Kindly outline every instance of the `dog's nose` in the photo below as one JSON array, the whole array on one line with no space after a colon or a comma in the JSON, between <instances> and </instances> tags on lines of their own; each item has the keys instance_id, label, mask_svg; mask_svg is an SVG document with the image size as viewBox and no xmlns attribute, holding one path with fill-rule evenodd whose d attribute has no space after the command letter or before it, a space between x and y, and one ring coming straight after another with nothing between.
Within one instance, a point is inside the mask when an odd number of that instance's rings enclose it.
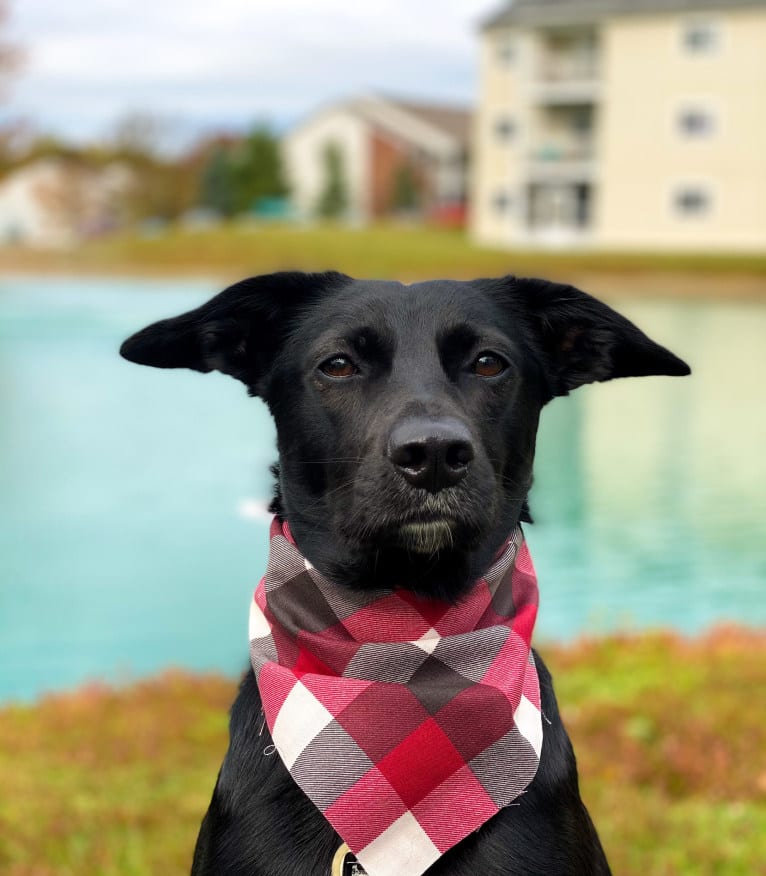
<instances>
[{"instance_id":1,"label":"dog's nose","mask_svg":"<svg viewBox=\"0 0 766 876\"><path fill-rule=\"evenodd\" d=\"M387 453L392 463L410 484L434 493L458 483L466 474L469 466L474 457L474 449L469 431L465 425L455 418L428 419L424 418L413 418L404 421L395 426L390 436Z\"/></svg>"}]
</instances>

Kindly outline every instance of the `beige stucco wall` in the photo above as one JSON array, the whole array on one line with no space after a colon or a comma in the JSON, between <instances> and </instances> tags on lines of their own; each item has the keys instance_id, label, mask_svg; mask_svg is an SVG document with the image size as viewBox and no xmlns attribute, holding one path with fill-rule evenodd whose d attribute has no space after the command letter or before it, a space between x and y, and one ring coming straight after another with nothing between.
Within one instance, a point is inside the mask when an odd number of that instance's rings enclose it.
<instances>
[{"instance_id":1,"label":"beige stucco wall","mask_svg":"<svg viewBox=\"0 0 766 876\"><path fill-rule=\"evenodd\" d=\"M596 126L596 151L591 178L595 181L592 232L579 244L607 248L763 251L766 246L766 9L742 9L694 14L628 15L599 22L600 83L594 94ZM500 28L482 33L480 91L475 124L471 225L474 238L487 244L534 245L537 238L526 235L524 192L532 170L528 157L540 140L542 115L535 102L539 30ZM688 52L682 45L683 26L691 17L716 23L720 37L718 48L710 54ZM698 108L713 114L715 130L709 137L686 138L677 126L680 110ZM679 188L703 186L711 196L711 209L703 215L681 215L673 202ZM494 133L495 120L505 114L515 119L519 133L511 143L503 143ZM516 59L510 66L498 61L497 45L510 37L516 44ZM493 197L504 188L514 199L514 208L504 217L493 208Z\"/></svg>"},{"instance_id":2,"label":"beige stucco wall","mask_svg":"<svg viewBox=\"0 0 766 876\"><path fill-rule=\"evenodd\" d=\"M349 219L363 220L368 214L369 187L366 183L369 178L369 136L367 124L347 111L332 108L317 115L295 129L283 140L283 156L291 191L291 199L301 215L308 218L313 216L325 182L324 151L328 143L336 143L343 153L343 166L349 197Z\"/></svg>"},{"instance_id":3,"label":"beige stucco wall","mask_svg":"<svg viewBox=\"0 0 766 876\"><path fill-rule=\"evenodd\" d=\"M599 146L600 190L597 241L606 246L639 248L762 249L766 246L766 10L740 10L704 14L720 28L720 46L710 54L690 54L681 44L683 16L627 17L605 22L602 33L604 87ZM704 184L712 194L712 209L705 216L680 216L673 206L673 192L679 185ZM716 126L712 136L698 139L684 138L677 127L678 110L699 105L712 111Z\"/></svg>"},{"instance_id":4,"label":"beige stucco wall","mask_svg":"<svg viewBox=\"0 0 766 876\"><path fill-rule=\"evenodd\" d=\"M531 70L534 64L534 42L530 33L522 30L495 30L482 35L480 51L480 95L474 121L473 154L475 158L472 169L470 231L476 239L486 243L506 244L518 237L520 221L524 214L521 186L525 169L525 157L530 147L530 111L527 97ZM510 142L503 142L495 135L495 123L504 116L512 118L516 126L516 134ZM500 190L506 191L513 201L511 209L503 216L493 208L493 199ZM505 65L498 60L499 45L511 39L515 55L513 63Z\"/></svg>"}]
</instances>

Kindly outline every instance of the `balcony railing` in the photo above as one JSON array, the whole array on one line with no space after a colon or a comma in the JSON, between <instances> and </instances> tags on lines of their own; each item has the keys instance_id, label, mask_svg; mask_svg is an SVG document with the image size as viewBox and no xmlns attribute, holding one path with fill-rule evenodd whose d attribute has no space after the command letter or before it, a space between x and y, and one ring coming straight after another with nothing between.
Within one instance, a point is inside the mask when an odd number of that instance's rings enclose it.
<instances>
[{"instance_id":1,"label":"balcony railing","mask_svg":"<svg viewBox=\"0 0 766 876\"><path fill-rule=\"evenodd\" d=\"M542 144L532 148L528 154L527 174L531 182L547 182L553 180L582 183L596 181L598 166L594 145L590 143L582 144Z\"/></svg>"},{"instance_id":2,"label":"balcony railing","mask_svg":"<svg viewBox=\"0 0 766 876\"><path fill-rule=\"evenodd\" d=\"M590 82L600 79L600 74L598 60L595 55L591 57L573 56L566 55L554 56L543 57L539 70L539 80L544 83Z\"/></svg>"},{"instance_id":3,"label":"balcony railing","mask_svg":"<svg viewBox=\"0 0 766 876\"><path fill-rule=\"evenodd\" d=\"M592 161L595 157L595 145L591 143L583 144L566 144L544 143L533 147L528 157L535 162L548 162L552 164L560 162L575 162Z\"/></svg>"}]
</instances>

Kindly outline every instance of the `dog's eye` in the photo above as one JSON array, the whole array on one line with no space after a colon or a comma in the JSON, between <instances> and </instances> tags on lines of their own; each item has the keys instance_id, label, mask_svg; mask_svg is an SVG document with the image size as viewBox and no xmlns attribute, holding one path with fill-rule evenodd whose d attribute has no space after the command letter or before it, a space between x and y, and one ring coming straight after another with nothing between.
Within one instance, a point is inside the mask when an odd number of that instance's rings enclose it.
<instances>
[{"instance_id":1,"label":"dog's eye","mask_svg":"<svg viewBox=\"0 0 766 876\"><path fill-rule=\"evenodd\" d=\"M354 363L348 358L344 356L334 356L323 362L319 367L322 372L329 377L338 378L347 378L356 374L358 370Z\"/></svg>"},{"instance_id":2,"label":"dog's eye","mask_svg":"<svg viewBox=\"0 0 766 876\"><path fill-rule=\"evenodd\" d=\"M493 377L497 376L507 369L507 363L499 356L489 352L482 352L474 362L473 367L474 373L482 377Z\"/></svg>"}]
</instances>

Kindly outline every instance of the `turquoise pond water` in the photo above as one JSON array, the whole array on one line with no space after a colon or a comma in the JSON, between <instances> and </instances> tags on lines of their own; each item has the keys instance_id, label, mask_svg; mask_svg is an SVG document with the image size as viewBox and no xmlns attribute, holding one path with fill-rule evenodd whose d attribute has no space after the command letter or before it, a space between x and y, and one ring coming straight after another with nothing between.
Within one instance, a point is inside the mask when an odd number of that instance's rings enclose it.
<instances>
[{"instance_id":1,"label":"turquoise pond water","mask_svg":"<svg viewBox=\"0 0 766 876\"><path fill-rule=\"evenodd\" d=\"M117 357L119 341L148 322L190 308L218 290L212 282L0 279L0 699L26 699L93 679L128 680L171 665L236 674L247 662L247 604L265 563L267 520L263 507L270 492L269 464L275 456L273 430L263 403L248 398L240 384L222 376L138 368ZM532 506L537 522L526 530L542 585L538 642L615 630L663 626L694 633L726 619L762 626L766 619L766 306L627 301L619 308L694 366L692 379L650 378L586 387L544 412Z\"/></svg>"}]
</instances>

